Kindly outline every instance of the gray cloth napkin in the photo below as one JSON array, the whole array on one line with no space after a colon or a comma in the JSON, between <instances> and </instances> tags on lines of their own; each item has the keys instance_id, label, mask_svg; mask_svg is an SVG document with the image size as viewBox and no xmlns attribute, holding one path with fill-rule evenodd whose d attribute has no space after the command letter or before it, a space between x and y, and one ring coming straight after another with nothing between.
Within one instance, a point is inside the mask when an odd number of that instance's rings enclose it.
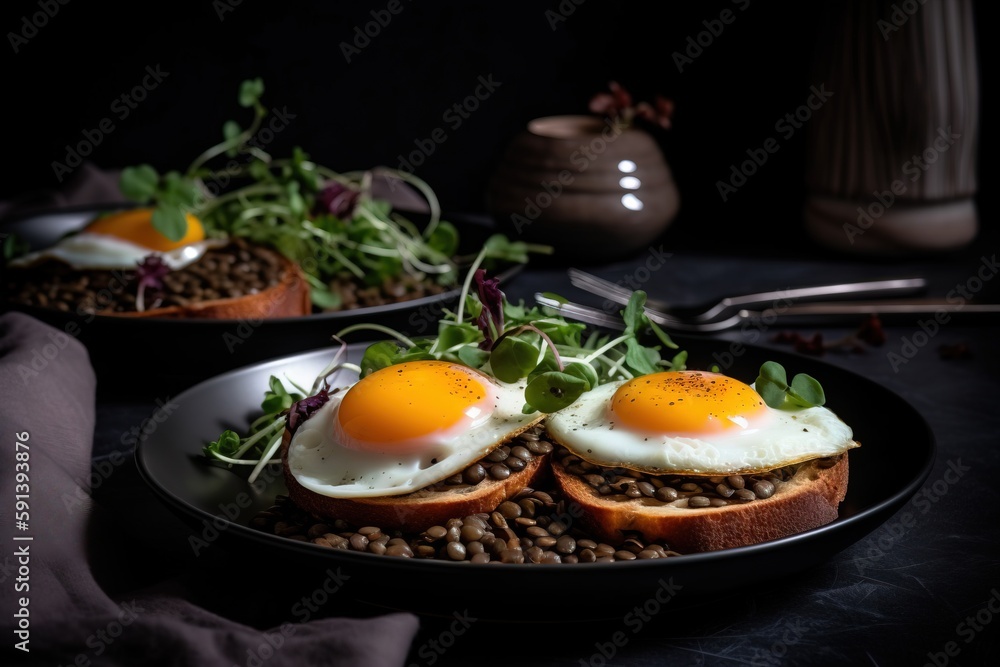
<instances>
[{"instance_id":1,"label":"gray cloth napkin","mask_svg":"<svg viewBox=\"0 0 1000 667\"><path fill-rule=\"evenodd\" d=\"M416 616L402 611L360 618L342 616L283 622L267 627L255 627L193 602L190 592L211 579L188 576L155 579L156 572L146 573L147 585L129 590L129 570L146 570L156 561L148 547L127 537L121 530L122 508L101 505L91 494L91 457L95 418L95 377L85 348L78 341L23 313L11 312L0 315L0 607L0 665L163 666L265 665L271 667L330 665L398 666L404 664L419 624ZM265 593L246 585L243 599L226 599L227 609L265 605ZM210 590L204 598L232 596L231 590ZM152 498L134 498L135 503L156 503Z\"/></svg>"},{"instance_id":2,"label":"gray cloth napkin","mask_svg":"<svg viewBox=\"0 0 1000 667\"><path fill-rule=\"evenodd\" d=\"M86 160L57 188L49 189L38 189L26 192L17 197L0 201L0 220L49 211L60 208L87 207L91 206L96 208L120 206L129 202L119 190L118 183L121 171L103 169Z\"/></svg>"}]
</instances>

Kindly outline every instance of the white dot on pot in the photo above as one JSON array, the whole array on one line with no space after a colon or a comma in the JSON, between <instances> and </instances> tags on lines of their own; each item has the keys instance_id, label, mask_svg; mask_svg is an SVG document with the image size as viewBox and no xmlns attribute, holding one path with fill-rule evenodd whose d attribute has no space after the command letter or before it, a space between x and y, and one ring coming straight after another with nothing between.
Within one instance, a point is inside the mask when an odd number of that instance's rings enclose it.
<instances>
[{"instance_id":1,"label":"white dot on pot","mask_svg":"<svg viewBox=\"0 0 1000 667\"><path fill-rule=\"evenodd\" d=\"M627 209L637 211L643 209L643 202L631 193L623 195L621 199L622 203Z\"/></svg>"},{"instance_id":2,"label":"white dot on pot","mask_svg":"<svg viewBox=\"0 0 1000 667\"><path fill-rule=\"evenodd\" d=\"M620 172L627 173L633 173L636 169L636 165L633 161L629 160L623 160L618 163L618 168Z\"/></svg>"}]
</instances>

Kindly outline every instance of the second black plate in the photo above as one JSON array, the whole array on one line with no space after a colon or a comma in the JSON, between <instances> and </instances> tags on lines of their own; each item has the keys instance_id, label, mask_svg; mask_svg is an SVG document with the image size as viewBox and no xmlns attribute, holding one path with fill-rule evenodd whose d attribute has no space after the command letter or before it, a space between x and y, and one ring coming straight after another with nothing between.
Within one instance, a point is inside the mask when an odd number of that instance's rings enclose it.
<instances>
[{"instance_id":1,"label":"second black plate","mask_svg":"<svg viewBox=\"0 0 1000 667\"><path fill-rule=\"evenodd\" d=\"M124 386L129 396L149 385L141 378L155 373L158 395L173 393L217 374L252 363L330 344L332 335L349 326L364 323L373 323L392 328L411 336L433 335L444 309L454 306L461 292L459 287L445 292L404 302L296 317L276 318L266 320L133 318L81 315L75 313L6 303L2 307L23 311L76 337L87 347L103 392ZM80 229L97 214L95 209L86 208L35 214L6 222L0 231L17 234L28 242L32 249L46 247L68 232ZM466 216L448 218L460 232L460 254L475 254L494 229L490 222ZM524 266L507 264L495 276L503 283L513 278Z\"/></svg>"}]
</instances>

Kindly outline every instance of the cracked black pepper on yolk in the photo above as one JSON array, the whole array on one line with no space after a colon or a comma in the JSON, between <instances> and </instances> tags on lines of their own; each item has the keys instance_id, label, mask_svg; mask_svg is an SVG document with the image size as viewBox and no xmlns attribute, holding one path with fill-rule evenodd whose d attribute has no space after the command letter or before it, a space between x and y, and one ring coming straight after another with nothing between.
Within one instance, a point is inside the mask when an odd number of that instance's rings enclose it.
<instances>
[{"instance_id":1,"label":"cracked black pepper on yolk","mask_svg":"<svg viewBox=\"0 0 1000 667\"><path fill-rule=\"evenodd\" d=\"M611 401L611 412L623 423L641 430L663 433L694 433L717 432L740 425L741 421L767 408L762 399L752 387L736 379L720 374L702 371L669 371L638 377L624 383L615 393Z\"/></svg>"}]
</instances>

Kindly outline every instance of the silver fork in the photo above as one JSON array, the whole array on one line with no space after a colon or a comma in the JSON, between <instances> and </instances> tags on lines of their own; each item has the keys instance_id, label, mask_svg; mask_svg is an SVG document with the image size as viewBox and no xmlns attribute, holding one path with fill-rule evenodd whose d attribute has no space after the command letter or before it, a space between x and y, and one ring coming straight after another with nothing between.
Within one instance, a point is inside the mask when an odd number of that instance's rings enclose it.
<instances>
[{"instance_id":1,"label":"silver fork","mask_svg":"<svg viewBox=\"0 0 1000 667\"><path fill-rule=\"evenodd\" d=\"M716 303L692 308L684 308L682 318L679 313L671 313L666 305L647 300L645 307L648 315L655 314L675 324L706 323L722 320L732 325L732 312L755 306L768 306L780 302L793 302L804 299L817 300L841 297L873 297L919 293L926 289L928 282L922 278L916 277L821 285L724 297ZM568 271L571 284L593 294L607 298L615 303L626 306L632 293L631 289L571 267ZM729 326L722 326L720 330Z\"/></svg>"},{"instance_id":2,"label":"silver fork","mask_svg":"<svg viewBox=\"0 0 1000 667\"><path fill-rule=\"evenodd\" d=\"M887 319L896 319L908 326L914 326L914 315L946 316L950 319L962 317L970 321L996 322L1000 315L1000 303L969 303L946 297L889 301L870 300L829 303L801 303L754 311L742 309L727 318L706 322L686 321L676 317L666 317L655 311L646 313L648 318L665 329L685 333L712 333L736 328L743 323L761 323L765 326L772 326L778 323L857 322L858 316L873 315ZM615 330L625 329L625 323L618 314L611 314L602 309L536 293L535 300L537 304L551 309L567 318Z\"/></svg>"},{"instance_id":3,"label":"silver fork","mask_svg":"<svg viewBox=\"0 0 1000 667\"><path fill-rule=\"evenodd\" d=\"M606 312L598 308L553 298L537 292L534 297L537 304L551 308L566 318L611 329L624 329L624 323L620 317ZM725 319L708 322L689 322L654 311L650 312L647 308L647 318L665 328L675 331L697 333L708 333L726 330L734 327L746 319L746 310Z\"/></svg>"}]
</instances>

